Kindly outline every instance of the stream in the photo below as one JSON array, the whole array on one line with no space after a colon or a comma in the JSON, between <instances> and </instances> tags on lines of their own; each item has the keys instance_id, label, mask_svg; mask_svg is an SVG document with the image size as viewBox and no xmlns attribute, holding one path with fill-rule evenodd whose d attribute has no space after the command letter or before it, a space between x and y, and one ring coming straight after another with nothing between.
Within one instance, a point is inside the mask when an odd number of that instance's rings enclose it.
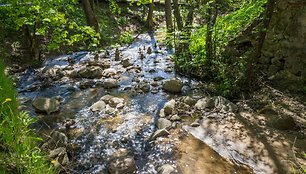
<instances>
[{"instance_id":1,"label":"stream","mask_svg":"<svg viewBox=\"0 0 306 174\"><path fill-rule=\"evenodd\" d=\"M39 120L34 126L42 135L48 137L54 130L64 133L68 138L69 169L66 173L114 173L110 166L114 165L119 168L125 168L119 163L111 164L121 151L128 151L128 156L132 156L131 162L134 173L149 174L166 172L166 169L158 169L167 163L169 170L173 173L217 173L253 173L248 169L240 166L244 159L238 155L234 157L240 162L235 164L223 158L211 148L201 141L201 137L195 135L196 139L188 133L202 132L190 127L182 129L175 120L171 125L173 129L168 137L159 137L155 140L151 137L157 129L156 125L158 121L160 111L169 100L184 96L190 96L199 99L206 95L206 91L201 90L202 82L192 80L176 75L171 57L173 51L157 46L154 34L141 34L136 41L127 48L123 47L119 49L121 55L119 61L115 55L119 53L114 49L109 51L109 55L102 53L97 57L89 52L80 52L69 55L65 55L46 60L40 69L29 69L20 75L18 86L19 98L23 108ZM48 114L39 112L32 106L33 100L38 97L52 98L56 96L60 103L60 110ZM178 94L173 94L163 90L162 81L177 77L183 84L182 92ZM102 108L92 109L95 103L103 100ZM187 162L195 161L188 167ZM150 46L152 53L147 53ZM104 84L108 79L111 84ZM206 169L201 168L204 164ZM186 152L182 147L186 147Z\"/></svg>"}]
</instances>

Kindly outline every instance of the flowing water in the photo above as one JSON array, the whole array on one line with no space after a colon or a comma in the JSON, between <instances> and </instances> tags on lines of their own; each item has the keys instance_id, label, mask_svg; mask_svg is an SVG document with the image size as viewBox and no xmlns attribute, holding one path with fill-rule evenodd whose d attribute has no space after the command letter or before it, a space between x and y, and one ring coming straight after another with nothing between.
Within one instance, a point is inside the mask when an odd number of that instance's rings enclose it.
<instances>
[{"instance_id":1,"label":"flowing water","mask_svg":"<svg viewBox=\"0 0 306 174\"><path fill-rule=\"evenodd\" d=\"M155 78L164 79L169 79L177 76L173 69L174 64L169 57L174 51L163 48L156 47L156 42L152 34L141 34L133 44L126 48L120 48L123 58L129 57L137 69L142 69L139 73L122 67L120 61L115 61L115 50L110 51L111 68L115 69L117 73L116 77L119 81L119 87L115 89L104 89L101 85L103 79L94 79L72 78L64 76L60 78L54 77L45 77L41 75L49 69L55 68L61 71L80 68L83 63L94 60L94 55L88 52L80 52L70 55L65 55L55 58L46 61L40 69L30 69L23 73L20 77L18 88L20 101L30 113L30 114L39 118L36 128L42 132L48 132L55 129L65 132L69 137L69 142L75 147L75 151L70 156L72 164L71 173L107 173L107 164L112 155L120 148L128 149L133 155L135 159L137 168L136 173L157 173L156 167L163 164L172 164L177 170L178 174L183 172L178 169L176 160L178 155L175 154L175 142L171 141L164 143L156 143L150 140L151 135L155 132L158 113L166 101L177 96L168 94L161 89L161 81L156 81L159 85L150 86L149 92L143 93L132 89L141 83L153 84ZM31 104L32 100L38 96L43 96L47 97L60 96L63 100L61 106L60 112L54 113L47 115L36 113ZM89 107L107 93L124 99L125 103L122 109L118 109L112 110L111 108L98 112L92 112ZM189 95L198 96L203 95L203 91L196 87L202 83L178 76L184 83L183 91L180 95ZM64 122L68 119L72 119L76 122L72 129L65 129ZM81 84L89 82L92 84L90 88L80 89ZM72 67L67 61L68 57L71 57L76 61ZM142 61L139 57L139 50L143 50L145 57ZM149 47L153 48L152 54L146 54L146 49ZM193 172L196 173L201 173L201 168ZM107 60L100 58L101 63ZM135 81L136 77L139 81Z\"/></svg>"}]
</instances>

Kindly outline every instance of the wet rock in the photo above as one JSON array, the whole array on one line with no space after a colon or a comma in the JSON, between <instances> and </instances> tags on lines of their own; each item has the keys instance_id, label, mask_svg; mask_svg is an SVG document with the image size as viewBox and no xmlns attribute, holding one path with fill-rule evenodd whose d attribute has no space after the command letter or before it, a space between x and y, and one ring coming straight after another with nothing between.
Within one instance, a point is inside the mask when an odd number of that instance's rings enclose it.
<instances>
[{"instance_id":1,"label":"wet rock","mask_svg":"<svg viewBox=\"0 0 306 174\"><path fill-rule=\"evenodd\" d=\"M164 80L164 77L158 76L156 77L154 77L153 80L155 81L159 81Z\"/></svg>"},{"instance_id":2,"label":"wet rock","mask_svg":"<svg viewBox=\"0 0 306 174\"><path fill-rule=\"evenodd\" d=\"M174 167L170 164L165 164L157 168L157 170L158 174L174 174L175 172L175 171Z\"/></svg>"},{"instance_id":3,"label":"wet rock","mask_svg":"<svg viewBox=\"0 0 306 174\"><path fill-rule=\"evenodd\" d=\"M111 99L114 97L110 95L104 95L103 98L102 96L100 100L106 102L104 103L109 104Z\"/></svg>"},{"instance_id":4,"label":"wet rock","mask_svg":"<svg viewBox=\"0 0 306 174\"><path fill-rule=\"evenodd\" d=\"M156 87L160 85L158 82L154 81L150 83L151 86Z\"/></svg>"},{"instance_id":5,"label":"wet rock","mask_svg":"<svg viewBox=\"0 0 306 174\"><path fill-rule=\"evenodd\" d=\"M152 54L152 48L150 47L148 47L147 52L147 54Z\"/></svg>"},{"instance_id":6,"label":"wet rock","mask_svg":"<svg viewBox=\"0 0 306 174\"><path fill-rule=\"evenodd\" d=\"M116 88L118 87L118 83L116 79L105 79L103 85L103 87L107 89Z\"/></svg>"},{"instance_id":7,"label":"wet rock","mask_svg":"<svg viewBox=\"0 0 306 174\"><path fill-rule=\"evenodd\" d=\"M135 89L138 90L142 91L142 92L146 93L150 91L150 85L148 83L144 82L140 82L140 83L136 85Z\"/></svg>"},{"instance_id":8,"label":"wet rock","mask_svg":"<svg viewBox=\"0 0 306 174\"><path fill-rule=\"evenodd\" d=\"M75 126L76 121L73 119L67 119L66 121L65 119L64 126L67 128L71 128L74 124Z\"/></svg>"},{"instance_id":9,"label":"wet rock","mask_svg":"<svg viewBox=\"0 0 306 174\"><path fill-rule=\"evenodd\" d=\"M100 67L96 67L88 66L89 67L85 67L78 71L75 75L76 77L83 78L94 79L98 79L102 77L103 76L102 74L103 72L101 68Z\"/></svg>"},{"instance_id":10,"label":"wet rock","mask_svg":"<svg viewBox=\"0 0 306 174\"><path fill-rule=\"evenodd\" d=\"M183 101L184 103L190 106L194 106L197 102L197 100L192 98L188 96L184 98Z\"/></svg>"},{"instance_id":11,"label":"wet rock","mask_svg":"<svg viewBox=\"0 0 306 174\"><path fill-rule=\"evenodd\" d=\"M287 115L284 115L279 117L277 116L273 116L269 119L268 124L269 125L272 127L273 127L280 130L291 130L295 128L296 126L296 124L294 120L291 116Z\"/></svg>"},{"instance_id":12,"label":"wet rock","mask_svg":"<svg viewBox=\"0 0 306 174\"><path fill-rule=\"evenodd\" d=\"M95 84L95 82L93 81L82 81L79 86L80 89L85 89L93 87Z\"/></svg>"},{"instance_id":13,"label":"wet rock","mask_svg":"<svg viewBox=\"0 0 306 174\"><path fill-rule=\"evenodd\" d=\"M166 136L170 134L166 129L160 129L156 131L154 131L156 132L152 135L151 140L154 140L159 137Z\"/></svg>"},{"instance_id":14,"label":"wet rock","mask_svg":"<svg viewBox=\"0 0 306 174\"><path fill-rule=\"evenodd\" d=\"M123 59L121 63L124 68L125 68L129 67L133 65L132 61L128 58L124 58L126 59Z\"/></svg>"},{"instance_id":15,"label":"wet rock","mask_svg":"<svg viewBox=\"0 0 306 174\"><path fill-rule=\"evenodd\" d=\"M115 61L119 61L121 59L121 55L119 50L120 49L116 48L115 53Z\"/></svg>"},{"instance_id":16,"label":"wet rock","mask_svg":"<svg viewBox=\"0 0 306 174\"><path fill-rule=\"evenodd\" d=\"M108 170L110 174L127 174L132 173L136 170L136 166L134 158L131 156L126 156L122 157L119 157L114 159L109 163Z\"/></svg>"},{"instance_id":17,"label":"wet rock","mask_svg":"<svg viewBox=\"0 0 306 174\"><path fill-rule=\"evenodd\" d=\"M47 113L48 115L54 112L55 112L59 111L60 107L60 101L54 97L52 98L40 97L36 97L32 103L33 107L39 112Z\"/></svg>"},{"instance_id":18,"label":"wet rock","mask_svg":"<svg viewBox=\"0 0 306 174\"><path fill-rule=\"evenodd\" d=\"M105 69L102 73L103 77L107 77L108 78L116 75L117 73L117 71L113 68L107 68L109 69Z\"/></svg>"},{"instance_id":19,"label":"wet rock","mask_svg":"<svg viewBox=\"0 0 306 174\"><path fill-rule=\"evenodd\" d=\"M109 105L114 108L115 108L120 105L122 105L124 103L124 99L122 98L115 97L111 98L111 100L109 101Z\"/></svg>"},{"instance_id":20,"label":"wet rock","mask_svg":"<svg viewBox=\"0 0 306 174\"><path fill-rule=\"evenodd\" d=\"M172 114L173 110L174 110L176 101L173 99L169 101L165 104L164 109L165 114L168 115Z\"/></svg>"},{"instance_id":21,"label":"wet rock","mask_svg":"<svg viewBox=\"0 0 306 174\"><path fill-rule=\"evenodd\" d=\"M157 123L157 127L160 129L166 129L171 127L172 122L169 120L165 118L159 118Z\"/></svg>"},{"instance_id":22,"label":"wet rock","mask_svg":"<svg viewBox=\"0 0 306 174\"><path fill-rule=\"evenodd\" d=\"M150 68L149 73L155 73L157 71L155 69L151 69Z\"/></svg>"},{"instance_id":23,"label":"wet rock","mask_svg":"<svg viewBox=\"0 0 306 174\"><path fill-rule=\"evenodd\" d=\"M103 111L101 110L105 109L106 105L104 101L99 101L95 103L91 106L91 109L90 107L91 111L95 112L98 111Z\"/></svg>"},{"instance_id":24,"label":"wet rock","mask_svg":"<svg viewBox=\"0 0 306 174\"><path fill-rule=\"evenodd\" d=\"M166 91L173 93L177 93L181 92L181 90L183 86L183 84L180 80L176 79L172 79L170 80L166 80L163 85L163 89Z\"/></svg>"},{"instance_id":25,"label":"wet rock","mask_svg":"<svg viewBox=\"0 0 306 174\"><path fill-rule=\"evenodd\" d=\"M170 120L173 121L180 121L181 119L178 115L174 115L172 116L171 116Z\"/></svg>"}]
</instances>

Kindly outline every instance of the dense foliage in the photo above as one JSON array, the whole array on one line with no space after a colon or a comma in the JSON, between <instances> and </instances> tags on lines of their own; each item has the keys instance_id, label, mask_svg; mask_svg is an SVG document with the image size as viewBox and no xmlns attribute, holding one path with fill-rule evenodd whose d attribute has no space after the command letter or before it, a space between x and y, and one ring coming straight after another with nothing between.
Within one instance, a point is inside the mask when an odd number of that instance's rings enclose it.
<instances>
[{"instance_id":1,"label":"dense foliage","mask_svg":"<svg viewBox=\"0 0 306 174\"><path fill-rule=\"evenodd\" d=\"M37 146L40 140L29 127L34 121L27 113L18 111L18 105L16 101L16 93L13 85L9 79L4 73L4 67L2 62L0 62L0 173L29 173L33 174L46 173L54 173L50 163L41 151Z\"/></svg>"},{"instance_id":2,"label":"dense foliage","mask_svg":"<svg viewBox=\"0 0 306 174\"><path fill-rule=\"evenodd\" d=\"M206 48L207 42L207 25L203 25L192 34L188 39L189 47L182 53L176 55L176 63L181 71L191 73L196 76L206 78L210 78L219 82L219 88L223 95L233 95L232 90L239 88L239 83L243 82L243 78L245 78L245 73L247 66L248 59L251 57L249 52L248 52L233 60L226 53L228 51L228 44L236 38L251 25L256 18L260 17L264 10L264 6L267 1L265 0L260 0L256 1L241 1L241 6L232 11L232 8L227 9L228 12L222 11L224 12L219 11L220 15L216 19L216 21L212 29L212 39L213 57L209 57L212 60L208 60L207 55L208 53ZM209 7L209 4L205 5ZM192 69L192 72L188 71Z\"/></svg>"}]
</instances>

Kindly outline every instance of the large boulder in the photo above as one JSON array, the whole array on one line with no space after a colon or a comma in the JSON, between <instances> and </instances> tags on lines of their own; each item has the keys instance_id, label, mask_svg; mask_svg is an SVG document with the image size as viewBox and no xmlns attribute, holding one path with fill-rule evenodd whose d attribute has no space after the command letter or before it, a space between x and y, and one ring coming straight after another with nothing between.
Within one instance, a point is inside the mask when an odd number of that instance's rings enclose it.
<instances>
[{"instance_id":1,"label":"large boulder","mask_svg":"<svg viewBox=\"0 0 306 174\"><path fill-rule=\"evenodd\" d=\"M164 81L163 88L166 91L173 93L177 93L181 92L183 85L182 81L181 81L177 79L172 79Z\"/></svg>"},{"instance_id":2,"label":"large boulder","mask_svg":"<svg viewBox=\"0 0 306 174\"><path fill-rule=\"evenodd\" d=\"M45 113L50 114L54 112L56 112L60 110L60 100L55 97L51 98L43 97L36 97L32 103L33 107L37 110L36 111Z\"/></svg>"}]
</instances>

